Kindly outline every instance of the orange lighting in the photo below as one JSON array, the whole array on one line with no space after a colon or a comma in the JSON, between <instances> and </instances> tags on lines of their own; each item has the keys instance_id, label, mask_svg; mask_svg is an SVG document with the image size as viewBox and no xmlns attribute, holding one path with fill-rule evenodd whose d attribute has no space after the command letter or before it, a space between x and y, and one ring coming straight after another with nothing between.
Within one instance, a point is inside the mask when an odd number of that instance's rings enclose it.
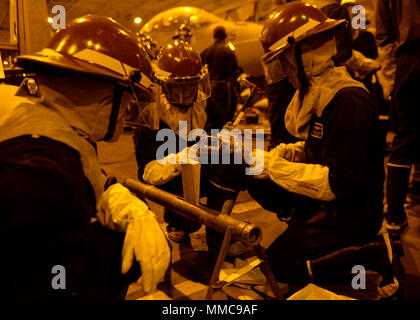
<instances>
[{"instance_id":1,"label":"orange lighting","mask_svg":"<svg viewBox=\"0 0 420 320\"><path fill-rule=\"evenodd\" d=\"M136 17L134 20L134 21L136 24L140 24L142 21L143 20L139 17Z\"/></svg>"}]
</instances>

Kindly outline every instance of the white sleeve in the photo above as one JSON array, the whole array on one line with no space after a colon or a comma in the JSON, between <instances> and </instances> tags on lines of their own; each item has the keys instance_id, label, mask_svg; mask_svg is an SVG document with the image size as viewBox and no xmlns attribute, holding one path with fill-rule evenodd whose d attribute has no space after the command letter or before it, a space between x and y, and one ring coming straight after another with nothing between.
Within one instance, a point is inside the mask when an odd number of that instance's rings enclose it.
<instances>
[{"instance_id":1,"label":"white sleeve","mask_svg":"<svg viewBox=\"0 0 420 320\"><path fill-rule=\"evenodd\" d=\"M297 163L288 161L281 157L276 157L271 159L268 168L268 175L273 181L288 191L306 196L315 199L326 201L333 201L336 197L329 186L329 167L317 164Z\"/></svg>"}]
</instances>

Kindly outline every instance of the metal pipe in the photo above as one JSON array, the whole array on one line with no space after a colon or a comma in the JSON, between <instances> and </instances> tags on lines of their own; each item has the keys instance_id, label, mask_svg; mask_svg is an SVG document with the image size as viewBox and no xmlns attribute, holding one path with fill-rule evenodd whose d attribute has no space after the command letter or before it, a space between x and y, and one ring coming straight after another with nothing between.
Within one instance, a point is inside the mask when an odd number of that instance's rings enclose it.
<instances>
[{"instance_id":1,"label":"metal pipe","mask_svg":"<svg viewBox=\"0 0 420 320\"><path fill-rule=\"evenodd\" d=\"M123 183L131 192L135 193L138 197L148 199L168 209L189 219L205 225L223 234L224 234L229 226L231 226L233 230L233 239L242 241L242 243L248 246L253 247L259 244L262 238L262 230L257 226L250 223L250 222L238 220L230 216L211 209L201 205L199 207L189 203L170 193L164 191L152 186L133 179L126 179Z\"/></svg>"}]
</instances>

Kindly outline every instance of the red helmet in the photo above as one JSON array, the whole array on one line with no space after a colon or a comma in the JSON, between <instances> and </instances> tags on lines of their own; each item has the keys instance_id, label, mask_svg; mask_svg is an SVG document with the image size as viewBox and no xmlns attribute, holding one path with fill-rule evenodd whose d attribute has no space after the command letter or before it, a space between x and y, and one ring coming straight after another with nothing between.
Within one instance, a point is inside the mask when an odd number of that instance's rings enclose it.
<instances>
[{"instance_id":1,"label":"red helmet","mask_svg":"<svg viewBox=\"0 0 420 320\"><path fill-rule=\"evenodd\" d=\"M134 88L138 96L145 100L151 101L153 97L151 89L152 69L148 55L139 43L135 35L130 31L112 19L105 17L93 15L88 15L74 20L63 29L56 32L45 49L35 54L17 57L17 64L29 71L36 71L43 67L52 67L85 74L100 78L116 81L124 86Z\"/></svg>"},{"instance_id":2,"label":"red helmet","mask_svg":"<svg viewBox=\"0 0 420 320\"><path fill-rule=\"evenodd\" d=\"M187 42L190 42L192 35L191 29L188 25L183 23L178 28L173 38L175 40L179 40Z\"/></svg>"},{"instance_id":3,"label":"red helmet","mask_svg":"<svg viewBox=\"0 0 420 320\"><path fill-rule=\"evenodd\" d=\"M331 30L345 23L347 20L338 20L330 19L317 8L307 3L297 2L292 2L284 5L269 16L266 20L261 32L260 40L266 53L262 58L262 61L266 77L268 83L273 83L282 79L276 79L277 70L281 67L278 63L276 57L283 53L288 49L315 35Z\"/></svg>"},{"instance_id":4,"label":"red helmet","mask_svg":"<svg viewBox=\"0 0 420 320\"><path fill-rule=\"evenodd\" d=\"M156 41L153 40L150 36L150 35L141 34L137 34L139 40L142 46L146 51L148 54L150 58L150 59L155 60L159 51L159 46Z\"/></svg>"},{"instance_id":5,"label":"red helmet","mask_svg":"<svg viewBox=\"0 0 420 320\"><path fill-rule=\"evenodd\" d=\"M179 34L181 35L185 35L192 36L191 28L189 26L185 24L181 24L179 28L178 29Z\"/></svg>"},{"instance_id":6,"label":"red helmet","mask_svg":"<svg viewBox=\"0 0 420 320\"><path fill-rule=\"evenodd\" d=\"M338 20L330 19L317 8L307 3L297 2L292 2L285 5L271 14L266 20L261 33L260 39L263 47L266 52L279 50L284 51L292 44L296 44L312 36L334 28L346 22L344 20Z\"/></svg>"},{"instance_id":7,"label":"red helmet","mask_svg":"<svg viewBox=\"0 0 420 320\"><path fill-rule=\"evenodd\" d=\"M184 42L180 41L176 41L163 47L158 56L156 66L155 75L162 86L164 92L168 100L171 104L190 105L197 99L205 99L210 95L209 78L207 66L203 66L200 56L197 51Z\"/></svg>"}]
</instances>

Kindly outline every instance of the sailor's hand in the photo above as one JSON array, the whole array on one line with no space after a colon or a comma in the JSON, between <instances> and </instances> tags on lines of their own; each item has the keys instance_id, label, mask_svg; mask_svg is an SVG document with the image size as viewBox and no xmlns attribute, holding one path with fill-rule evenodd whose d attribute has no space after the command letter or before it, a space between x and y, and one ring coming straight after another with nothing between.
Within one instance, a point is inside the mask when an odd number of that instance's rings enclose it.
<instances>
[{"instance_id":1,"label":"sailor's hand","mask_svg":"<svg viewBox=\"0 0 420 320\"><path fill-rule=\"evenodd\" d=\"M144 170L143 176L143 180L147 183L155 186L159 186L164 184L172 180L176 177L181 174L181 169L180 165L175 162L174 164L170 163L166 163L162 164L157 160L153 160L147 164Z\"/></svg>"},{"instance_id":2,"label":"sailor's hand","mask_svg":"<svg viewBox=\"0 0 420 320\"><path fill-rule=\"evenodd\" d=\"M121 272L124 274L128 272L132 266L135 259L140 265L142 274L140 279L140 283L145 293L151 293L156 289L157 285L162 279L170 263L170 250L167 239L155 217L152 211L149 210L140 215L136 215L128 225L122 251L122 263Z\"/></svg>"},{"instance_id":3,"label":"sailor's hand","mask_svg":"<svg viewBox=\"0 0 420 320\"><path fill-rule=\"evenodd\" d=\"M100 222L106 227L116 231L125 232L124 242L122 252L122 257L121 272L124 274L130 270L135 260L140 264L142 274L140 281L146 293L150 293L154 290L164 274L169 264L170 258L170 251L167 239L155 217L154 213L148 208L147 204L136 197L124 186L119 183L110 186L103 194L101 199L98 204L98 212L97 216Z\"/></svg>"}]
</instances>

